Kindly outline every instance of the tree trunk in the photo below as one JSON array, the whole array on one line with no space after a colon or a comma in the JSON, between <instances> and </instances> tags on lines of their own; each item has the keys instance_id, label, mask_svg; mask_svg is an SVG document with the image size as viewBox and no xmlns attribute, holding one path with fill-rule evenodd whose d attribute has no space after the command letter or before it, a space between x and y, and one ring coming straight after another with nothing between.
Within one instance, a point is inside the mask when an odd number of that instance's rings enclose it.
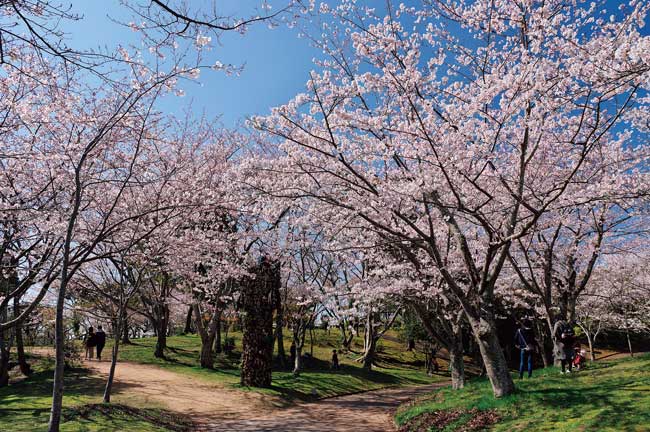
<instances>
[{"instance_id":1,"label":"tree trunk","mask_svg":"<svg viewBox=\"0 0 650 432\"><path fill-rule=\"evenodd\" d=\"M449 359L451 377L452 381L452 389L459 389L464 388L465 380L464 364L462 344L461 342L460 347L458 344L454 344L449 351L450 361Z\"/></svg>"},{"instance_id":2,"label":"tree trunk","mask_svg":"<svg viewBox=\"0 0 650 432\"><path fill-rule=\"evenodd\" d=\"M463 345L463 337L462 314L453 323L451 327L452 331L453 339L450 344L449 350L450 362L450 370L452 381L452 389L459 389L464 388L465 381L464 360L463 356L464 352Z\"/></svg>"},{"instance_id":3,"label":"tree trunk","mask_svg":"<svg viewBox=\"0 0 650 432\"><path fill-rule=\"evenodd\" d=\"M313 328L310 323L309 331L310 337L310 355L313 359L313 351L314 343L313 332Z\"/></svg>"},{"instance_id":4,"label":"tree trunk","mask_svg":"<svg viewBox=\"0 0 650 432\"><path fill-rule=\"evenodd\" d=\"M478 319L468 316L468 318L476 341L478 345L485 368L488 377L492 386L494 396L498 398L512 394L515 388L505 357L497 336L496 326L493 320L485 317Z\"/></svg>"},{"instance_id":5,"label":"tree trunk","mask_svg":"<svg viewBox=\"0 0 650 432\"><path fill-rule=\"evenodd\" d=\"M630 337L629 329L626 329L626 335L629 352L631 357L635 356L632 348L632 345Z\"/></svg>"},{"instance_id":6,"label":"tree trunk","mask_svg":"<svg viewBox=\"0 0 650 432\"><path fill-rule=\"evenodd\" d=\"M271 385L273 344L274 340L273 331L273 293L281 283L279 265L263 260L255 270L255 277L244 281L241 288L240 305L242 316L243 337L242 342L241 385L253 387L267 387Z\"/></svg>"},{"instance_id":7,"label":"tree trunk","mask_svg":"<svg viewBox=\"0 0 650 432\"><path fill-rule=\"evenodd\" d=\"M219 312L219 316L217 318L216 332L214 346L214 353L219 355L222 351L222 340L221 329L222 325L221 318L221 312Z\"/></svg>"},{"instance_id":8,"label":"tree trunk","mask_svg":"<svg viewBox=\"0 0 650 432\"><path fill-rule=\"evenodd\" d=\"M200 362L200 367L208 369L214 369L214 358L213 347L217 330L220 323L219 316L219 311L213 311L207 329L203 321L203 317L198 303L194 303L193 307L195 323L195 327L201 339Z\"/></svg>"},{"instance_id":9,"label":"tree trunk","mask_svg":"<svg viewBox=\"0 0 650 432\"><path fill-rule=\"evenodd\" d=\"M296 355L294 360L293 371L293 375L297 377L300 373L301 372L303 367L302 358L302 352L303 346L301 345L296 344Z\"/></svg>"},{"instance_id":10,"label":"tree trunk","mask_svg":"<svg viewBox=\"0 0 650 432\"><path fill-rule=\"evenodd\" d=\"M590 333L585 333L587 337L589 350L590 354L590 361L593 362L595 361L594 349L593 345L593 341Z\"/></svg>"},{"instance_id":11,"label":"tree trunk","mask_svg":"<svg viewBox=\"0 0 650 432\"><path fill-rule=\"evenodd\" d=\"M127 320L125 311L121 311L122 318L118 320L116 327L113 332L114 336L114 343L112 351L111 364L107 381L103 397L103 403L110 403L112 387L114 380L116 365L118 357L120 339L123 334L128 331L128 327L126 324Z\"/></svg>"},{"instance_id":12,"label":"tree trunk","mask_svg":"<svg viewBox=\"0 0 650 432\"><path fill-rule=\"evenodd\" d=\"M190 306L186 315L186 319L185 323L184 334L189 334L193 333L192 324L192 313L193 309L192 306Z\"/></svg>"},{"instance_id":13,"label":"tree trunk","mask_svg":"<svg viewBox=\"0 0 650 432\"><path fill-rule=\"evenodd\" d=\"M155 350L154 355L155 357L165 359L165 354L164 352L167 347L166 342L167 342L168 312L166 305L159 305L158 310L156 326L156 334L157 338Z\"/></svg>"},{"instance_id":14,"label":"tree trunk","mask_svg":"<svg viewBox=\"0 0 650 432\"><path fill-rule=\"evenodd\" d=\"M22 329L22 323L17 323L15 327L15 335L18 363L22 374L26 376L31 375L31 366L27 363L25 354L24 349L24 345ZM20 316L20 299L17 295L14 299L14 306L13 311L14 317Z\"/></svg>"},{"instance_id":15,"label":"tree trunk","mask_svg":"<svg viewBox=\"0 0 650 432\"><path fill-rule=\"evenodd\" d=\"M287 367L287 363L286 354L284 348L283 333L284 321L283 304L281 292L281 285L278 284L275 288L274 295L276 313L275 318L275 341L277 341L277 354L280 364L283 369Z\"/></svg>"},{"instance_id":16,"label":"tree trunk","mask_svg":"<svg viewBox=\"0 0 650 432\"><path fill-rule=\"evenodd\" d=\"M375 335L375 331L373 317L370 311L367 316L364 337L363 369L370 371L371 370L374 359L376 348L377 339Z\"/></svg>"},{"instance_id":17,"label":"tree trunk","mask_svg":"<svg viewBox=\"0 0 650 432\"><path fill-rule=\"evenodd\" d=\"M5 333L4 331L0 331L0 388L9 385L9 359L10 351L6 343L4 335Z\"/></svg>"},{"instance_id":18,"label":"tree trunk","mask_svg":"<svg viewBox=\"0 0 650 432\"><path fill-rule=\"evenodd\" d=\"M68 279L68 259L66 258L63 263L61 274L61 279L56 306L55 323L55 365L53 381L53 392L51 410L48 428L48 432L59 432L61 417L64 387L64 371L65 363L64 348L65 340L64 317L64 308ZM65 256L69 256L69 252Z\"/></svg>"},{"instance_id":19,"label":"tree trunk","mask_svg":"<svg viewBox=\"0 0 650 432\"><path fill-rule=\"evenodd\" d=\"M127 345L132 344L129 338L129 328L128 317L124 317L124 323L121 328L122 338L121 343Z\"/></svg>"}]
</instances>

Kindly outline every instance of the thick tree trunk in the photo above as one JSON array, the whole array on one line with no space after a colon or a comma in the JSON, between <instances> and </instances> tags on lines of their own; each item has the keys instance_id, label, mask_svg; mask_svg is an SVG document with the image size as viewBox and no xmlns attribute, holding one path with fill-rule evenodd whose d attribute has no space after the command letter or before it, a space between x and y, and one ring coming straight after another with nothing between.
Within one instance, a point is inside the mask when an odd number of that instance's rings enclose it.
<instances>
[{"instance_id":1,"label":"thick tree trunk","mask_svg":"<svg viewBox=\"0 0 650 432\"><path fill-rule=\"evenodd\" d=\"M485 317L478 319L468 316L471 328L480 351L487 375L491 383L494 395L497 398L512 394L515 390L515 386L502 349L497 336L496 324L491 318Z\"/></svg>"},{"instance_id":2,"label":"thick tree trunk","mask_svg":"<svg viewBox=\"0 0 650 432\"><path fill-rule=\"evenodd\" d=\"M166 323L164 326L160 325L157 329L157 338L156 345L154 353L154 356L158 358L165 358L164 350L166 349L167 335L167 328Z\"/></svg>"},{"instance_id":3,"label":"thick tree trunk","mask_svg":"<svg viewBox=\"0 0 650 432\"><path fill-rule=\"evenodd\" d=\"M165 354L164 352L167 347L167 339L168 323L169 313L168 309L166 305L158 306L157 320L155 323L156 327L156 334L157 338L154 356L158 358L165 358Z\"/></svg>"},{"instance_id":4,"label":"thick tree trunk","mask_svg":"<svg viewBox=\"0 0 650 432\"><path fill-rule=\"evenodd\" d=\"M453 345L449 351L450 361L449 359L451 377L452 381L452 389L459 389L464 388L465 381L464 362L463 355L462 342L459 346L458 344Z\"/></svg>"},{"instance_id":5,"label":"thick tree trunk","mask_svg":"<svg viewBox=\"0 0 650 432\"><path fill-rule=\"evenodd\" d=\"M242 285L240 300L240 308L242 315L243 338L242 343L241 386L268 387L271 383L273 344L274 340L273 331L273 293L280 284L280 269L277 264L262 261L255 270L255 278L246 280Z\"/></svg>"},{"instance_id":6,"label":"thick tree trunk","mask_svg":"<svg viewBox=\"0 0 650 432\"><path fill-rule=\"evenodd\" d=\"M213 347L218 326L220 325L220 319L219 321L220 311L213 311L207 327L205 325L199 304L195 303L192 307L194 312L195 327L201 339L200 364L202 368L213 369L214 365L214 351Z\"/></svg>"},{"instance_id":7,"label":"thick tree trunk","mask_svg":"<svg viewBox=\"0 0 650 432\"><path fill-rule=\"evenodd\" d=\"M449 346L450 364L450 370L452 381L452 389L459 389L464 388L465 380L464 361L463 356L464 352L463 345L463 335L462 316L459 316L451 326L453 338Z\"/></svg>"},{"instance_id":8,"label":"thick tree trunk","mask_svg":"<svg viewBox=\"0 0 650 432\"><path fill-rule=\"evenodd\" d=\"M212 369L214 368L214 364L213 345L214 338L206 338L206 342L201 344L200 357L200 364L201 368Z\"/></svg>"}]
</instances>

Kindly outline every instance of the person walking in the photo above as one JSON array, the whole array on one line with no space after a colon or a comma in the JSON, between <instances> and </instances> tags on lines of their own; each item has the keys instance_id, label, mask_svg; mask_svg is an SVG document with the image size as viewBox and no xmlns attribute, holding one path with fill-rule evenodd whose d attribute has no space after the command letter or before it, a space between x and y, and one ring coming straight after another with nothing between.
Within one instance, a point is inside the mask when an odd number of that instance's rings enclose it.
<instances>
[{"instance_id":1,"label":"person walking","mask_svg":"<svg viewBox=\"0 0 650 432\"><path fill-rule=\"evenodd\" d=\"M94 331L93 327L89 327L86 335L84 340L85 352L85 360L92 360L93 356L94 347L96 346L96 335Z\"/></svg>"},{"instance_id":2,"label":"person walking","mask_svg":"<svg viewBox=\"0 0 650 432\"><path fill-rule=\"evenodd\" d=\"M535 351L535 340L534 333L532 329L532 323L529 319L525 319L521 323L515 334L515 346L520 352L520 358L519 375L520 379L523 379L525 368L528 372L528 378L532 378L533 362L533 355Z\"/></svg>"},{"instance_id":3,"label":"person walking","mask_svg":"<svg viewBox=\"0 0 650 432\"><path fill-rule=\"evenodd\" d=\"M102 326L98 326L98 330L95 335L96 339L96 348L97 358L100 362L101 360L101 355L106 343L106 334L103 330Z\"/></svg>"}]
</instances>

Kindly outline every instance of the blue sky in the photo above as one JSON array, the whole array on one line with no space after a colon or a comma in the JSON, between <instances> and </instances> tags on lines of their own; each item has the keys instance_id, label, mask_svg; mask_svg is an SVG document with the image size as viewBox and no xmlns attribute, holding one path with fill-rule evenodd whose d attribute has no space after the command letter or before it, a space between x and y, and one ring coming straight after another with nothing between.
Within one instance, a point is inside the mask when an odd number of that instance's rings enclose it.
<instances>
[{"instance_id":1,"label":"blue sky","mask_svg":"<svg viewBox=\"0 0 650 432\"><path fill-rule=\"evenodd\" d=\"M272 30L263 23L251 27L250 31L244 35L234 32L224 33L220 44L209 53L206 63L211 64L218 60L225 64L246 65L240 77L231 76L215 71L204 71L201 76L200 83L183 83L184 97L166 97L161 104L161 108L169 112L182 113L189 105L196 114L204 112L209 116L220 116L224 126L232 127L249 115L268 113L270 108L285 103L304 89L310 70L314 69L312 59L321 53L311 46L307 39L299 38L299 31L282 26ZM126 22L133 20L128 11L118 0L70 0L73 11L84 16L82 20L67 24L62 28L68 33L70 45L76 48L89 48L106 47L113 50L117 45L140 44L137 34L111 20ZM224 15L250 16L261 0L187 0L195 8L216 3ZM608 13L617 13L618 0L606 0ZM358 2L381 7L385 0L361 0ZM289 0L271 0L276 8ZM642 32L647 35L650 29L646 27ZM137 0L146 4L147 0Z\"/></svg>"},{"instance_id":2,"label":"blue sky","mask_svg":"<svg viewBox=\"0 0 650 432\"><path fill-rule=\"evenodd\" d=\"M208 56L211 64L218 60L225 64L246 65L240 77L231 76L215 71L202 71L200 84L184 83L185 98L167 97L161 107L166 110L179 111L191 104L193 111L204 111L210 116L220 115L225 127L235 126L238 121L249 115L268 112L271 107L283 104L303 89L313 67L312 59L320 53L305 39L298 37L298 30L281 27L271 30L264 24L251 26L250 31L244 35L232 32L226 33L221 40L222 44L214 47ZM131 21L127 10L116 0L72 0L72 7L74 11L85 16L83 20L64 26L69 38L68 44L74 47L95 48L102 46L113 48L119 44L139 44L138 35L114 22L110 18L126 22ZM233 13L237 7L245 10L244 15L260 4L259 0L222 0L216 3L224 9L226 15ZM276 0L273 4L280 4L280 0Z\"/></svg>"}]
</instances>

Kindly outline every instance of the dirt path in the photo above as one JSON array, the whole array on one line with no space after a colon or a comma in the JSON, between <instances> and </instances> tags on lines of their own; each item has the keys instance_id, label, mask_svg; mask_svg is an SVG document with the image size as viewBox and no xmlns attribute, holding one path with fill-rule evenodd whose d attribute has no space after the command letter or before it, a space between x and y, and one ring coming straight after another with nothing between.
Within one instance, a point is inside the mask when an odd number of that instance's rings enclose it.
<instances>
[{"instance_id":1,"label":"dirt path","mask_svg":"<svg viewBox=\"0 0 650 432\"><path fill-rule=\"evenodd\" d=\"M127 402L130 396L142 403L154 406L163 406L167 409L188 415L200 422L199 431L280 431L284 432L297 431L303 432L318 431L338 432L348 431L381 432L394 430L392 416L397 406L413 398L435 390L447 383L405 388L391 388L322 400L311 403L301 403L288 408L278 408L283 402L278 397L251 392L240 391L179 374L151 365L122 362L117 365L114 394ZM85 362L85 366L104 376L108 374L110 362Z\"/></svg>"},{"instance_id":2,"label":"dirt path","mask_svg":"<svg viewBox=\"0 0 650 432\"><path fill-rule=\"evenodd\" d=\"M281 431L302 432L346 432L350 431L383 432L395 430L392 418L394 411L399 405L419 396L433 391L447 384L445 382L424 386L386 389L327 399L312 403L305 403L286 409L273 411L263 416L251 416L245 419L207 422L201 430L208 431L277 432Z\"/></svg>"}]
</instances>

